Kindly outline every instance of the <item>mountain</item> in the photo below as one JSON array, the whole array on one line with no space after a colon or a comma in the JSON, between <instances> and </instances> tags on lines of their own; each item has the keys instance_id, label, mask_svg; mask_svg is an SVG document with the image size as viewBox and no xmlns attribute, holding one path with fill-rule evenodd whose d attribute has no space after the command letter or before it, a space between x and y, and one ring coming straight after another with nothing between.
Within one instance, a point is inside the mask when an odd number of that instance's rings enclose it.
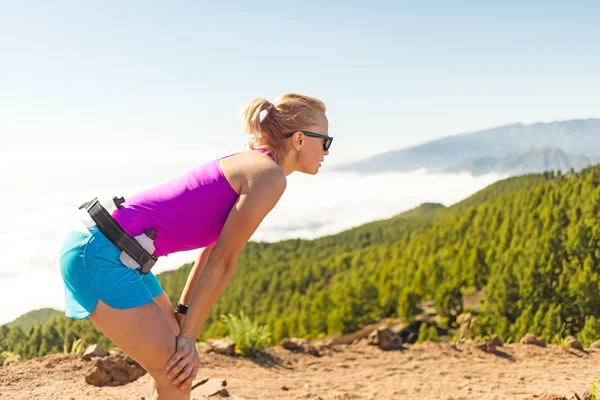
<instances>
[{"instance_id":1,"label":"mountain","mask_svg":"<svg viewBox=\"0 0 600 400\"><path fill-rule=\"evenodd\" d=\"M538 123L526 125L518 123L475 132L446 137L405 149L386 152L363 160L337 166L334 170L367 173L401 171L407 171L421 168L441 172L472 159L488 157L502 158L508 155L521 152L534 146L549 145L559 148L568 153L579 154L590 157L600 155L600 119L580 119L545 123Z\"/></svg>"},{"instance_id":2,"label":"mountain","mask_svg":"<svg viewBox=\"0 0 600 400\"><path fill-rule=\"evenodd\" d=\"M554 146L537 148L535 147L522 152L510 154L500 158L489 156L467 160L460 164L445 170L448 172L469 172L475 176L490 173L496 173L514 175L518 175L528 173L538 173L546 171L560 171L565 172L571 169L578 171L592 164L600 163L600 158L581 155L569 154Z\"/></svg>"},{"instance_id":3,"label":"mountain","mask_svg":"<svg viewBox=\"0 0 600 400\"><path fill-rule=\"evenodd\" d=\"M39 324L43 324L55 316L61 316L65 313L51 308L42 308L44 309L34 310L22 315L13 321L5 325L10 327L15 326L20 326L25 332L32 326Z\"/></svg>"}]
</instances>

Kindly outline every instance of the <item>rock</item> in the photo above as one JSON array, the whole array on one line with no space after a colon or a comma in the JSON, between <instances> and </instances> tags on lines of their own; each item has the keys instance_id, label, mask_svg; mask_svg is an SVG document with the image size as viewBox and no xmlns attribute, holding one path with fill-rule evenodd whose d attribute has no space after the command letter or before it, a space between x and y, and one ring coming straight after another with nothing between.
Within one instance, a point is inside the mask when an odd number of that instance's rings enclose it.
<instances>
[{"instance_id":1,"label":"rock","mask_svg":"<svg viewBox=\"0 0 600 400\"><path fill-rule=\"evenodd\" d=\"M536 345L542 347L546 347L547 345L545 341L540 337L536 335L531 333L527 333L520 341L520 344L525 344Z\"/></svg>"},{"instance_id":2,"label":"rock","mask_svg":"<svg viewBox=\"0 0 600 400\"><path fill-rule=\"evenodd\" d=\"M592 399L591 392L589 391L585 391L581 397L581 400L590 400Z\"/></svg>"},{"instance_id":3,"label":"rock","mask_svg":"<svg viewBox=\"0 0 600 400\"><path fill-rule=\"evenodd\" d=\"M232 340L228 339L220 339L218 340L213 340L209 343L213 351L219 354L228 355L233 355L235 351L235 344Z\"/></svg>"},{"instance_id":4,"label":"rock","mask_svg":"<svg viewBox=\"0 0 600 400\"><path fill-rule=\"evenodd\" d=\"M229 397L229 394L226 388L225 388L227 384L226 380L220 379L210 379L203 384L192 389L191 394L191 398L197 398L200 396L210 397L213 396L218 396Z\"/></svg>"},{"instance_id":5,"label":"rock","mask_svg":"<svg viewBox=\"0 0 600 400\"><path fill-rule=\"evenodd\" d=\"M192 383L191 390L192 390L199 386L204 384L209 381L209 377L196 377L196 378Z\"/></svg>"},{"instance_id":6,"label":"rock","mask_svg":"<svg viewBox=\"0 0 600 400\"><path fill-rule=\"evenodd\" d=\"M87 347L82 356L83 360L89 361L94 357L105 357L109 355L109 352L104 349L98 345L96 344L92 344Z\"/></svg>"},{"instance_id":7,"label":"rock","mask_svg":"<svg viewBox=\"0 0 600 400\"><path fill-rule=\"evenodd\" d=\"M317 348L310 344L305 344L307 345L302 346L304 352L311 355L316 357L320 357L321 355Z\"/></svg>"},{"instance_id":8,"label":"rock","mask_svg":"<svg viewBox=\"0 0 600 400\"><path fill-rule=\"evenodd\" d=\"M399 336L394 333L391 329L387 328L379 328L370 334L368 338L368 344L372 345L376 345L383 350L387 350L398 349L402 347L402 341Z\"/></svg>"},{"instance_id":9,"label":"rock","mask_svg":"<svg viewBox=\"0 0 600 400\"><path fill-rule=\"evenodd\" d=\"M214 349L211 344L205 343L202 345L197 347L198 353L201 354L207 354L215 350Z\"/></svg>"},{"instance_id":10,"label":"rock","mask_svg":"<svg viewBox=\"0 0 600 400\"><path fill-rule=\"evenodd\" d=\"M112 349L107 357L96 359L92 367L85 377L85 381L89 384L96 386L117 386L126 384L134 381L147 373L136 361L129 357L121 349Z\"/></svg>"},{"instance_id":11,"label":"rock","mask_svg":"<svg viewBox=\"0 0 600 400\"><path fill-rule=\"evenodd\" d=\"M283 338L280 343L282 347L286 349L291 351L295 351L309 354L315 356L320 357L321 355L318 349L314 346L307 341L309 340L298 338L293 338L289 339L287 338Z\"/></svg>"},{"instance_id":12,"label":"rock","mask_svg":"<svg viewBox=\"0 0 600 400\"><path fill-rule=\"evenodd\" d=\"M589 348L594 349L599 349L600 347L600 340L593 342L589 347Z\"/></svg>"},{"instance_id":13,"label":"rock","mask_svg":"<svg viewBox=\"0 0 600 400\"><path fill-rule=\"evenodd\" d=\"M478 346L486 352L490 353L494 353L497 351L496 347L501 347L503 346L503 342L501 340L498 336L499 335L494 335L482 345Z\"/></svg>"},{"instance_id":14,"label":"rock","mask_svg":"<svg viewBox=\"0 0 600 400\"><path fill-rule=\"evenodd\" d=\"M582 351L584 350L582 345L576 338L572 336L568 336L565 340L564 345L566 346L564 347L573 348Z\"/></svg>"},{"instance_id":15,"label":"rock","mask_svg":"<svg viewBox=\"0 0 600 400\"><path fill-rule=\"evenodd\" d=\"M301 347L309 343L306 339L299 338L285 338L281 340L280 345L284 348L288 350L296 350Z\"/></svg>"}]
</instances>

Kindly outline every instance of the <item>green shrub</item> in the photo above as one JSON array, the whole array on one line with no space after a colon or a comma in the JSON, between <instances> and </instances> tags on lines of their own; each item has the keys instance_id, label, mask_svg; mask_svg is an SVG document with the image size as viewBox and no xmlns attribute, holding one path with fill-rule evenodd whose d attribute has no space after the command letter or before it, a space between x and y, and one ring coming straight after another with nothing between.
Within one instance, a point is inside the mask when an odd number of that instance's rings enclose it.
<instances>
[{"instance_id":1,"label":"green shrub","mask_svg":"<svg viewBox=\"0 0 600 400\"><path fill-rule=\"evenodd\" d=\"M428 326L426 323L422 323L419 329L419 333L417 343L422 343L428 341L439 342L440 340L436 327L432 325Z\"/></svg>"},{"instance_id":2,"label":"green shrub","mask_svg":"<svg viewBox=\"0 0 600 400\"><path fill-rule=\"evenodd\" d=\"M230 314L221 316L229 329L229 337L234 341L236 348L236 353L246 356L252 356L262 351L269 342L271 334L267 325L260 326L255 322L253 322L242 312L239 317Z\"/></svg>"},{"instance_id":3,"label":"green shrub","mask_svg":"<svg viewBox=\"0 0 600 400\"><path fill-rule=\"evenodd\" d=\"M0 361L2 366L7 366L21 360L21 356L11 352L5 351L0 354Z\"/></svg>"}]
</instances>

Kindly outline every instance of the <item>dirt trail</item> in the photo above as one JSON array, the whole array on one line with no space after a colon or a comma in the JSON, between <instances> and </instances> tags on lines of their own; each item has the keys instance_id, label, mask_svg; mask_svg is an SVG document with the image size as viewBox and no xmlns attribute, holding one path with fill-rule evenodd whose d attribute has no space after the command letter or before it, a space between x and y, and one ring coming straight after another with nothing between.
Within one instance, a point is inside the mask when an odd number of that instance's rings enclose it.
<instances>
[{"instance_id":1,"label":"dirt trail","mask_svg":"<svg viewBox=\"0 0 600 400\"><path fill-rule=\"evenodd\" d=\"M489 354L472 345L459 345L455 350L450 343L428 343L416 345L407 345L405 350L385 351L362 343L336 347L322 357L293 353L279 347L270 348L260 357L253 360L235 356L231 357L211 353L201 356L202 364L199 376L226 379L229 394L246 400L271 399L357 400L370 399L487 399L531 399L544 394L565 394L573 390L580 395L591 387L592 382L600 377L600 350L589 349L583 352L551 345L545 348L529 345L512 344L501 348L498 354ZM76 356L53 355L0 368L0 399L32 399L149 400L147 375L128 385L117 387L94 387L85 383L84 375L91 364Z\"/></svg>"}]
</instances>

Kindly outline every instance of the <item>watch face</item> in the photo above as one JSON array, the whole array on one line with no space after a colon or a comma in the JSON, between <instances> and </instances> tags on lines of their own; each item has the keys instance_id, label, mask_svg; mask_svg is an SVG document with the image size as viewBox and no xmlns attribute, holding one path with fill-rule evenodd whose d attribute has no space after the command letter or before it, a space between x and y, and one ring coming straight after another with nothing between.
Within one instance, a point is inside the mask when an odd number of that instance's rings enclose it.
<instances>
[{"instance_id":1,"label":"watch face","mask_svg":"<svg viewBox=\"0 0 600 400\"><path fill-rule=\"evenodd\" d=\"M177 304L175 308L175 311L181 314L186 314L188 307L189 306L178 303Z\"/></svg>"}]
</instances>

